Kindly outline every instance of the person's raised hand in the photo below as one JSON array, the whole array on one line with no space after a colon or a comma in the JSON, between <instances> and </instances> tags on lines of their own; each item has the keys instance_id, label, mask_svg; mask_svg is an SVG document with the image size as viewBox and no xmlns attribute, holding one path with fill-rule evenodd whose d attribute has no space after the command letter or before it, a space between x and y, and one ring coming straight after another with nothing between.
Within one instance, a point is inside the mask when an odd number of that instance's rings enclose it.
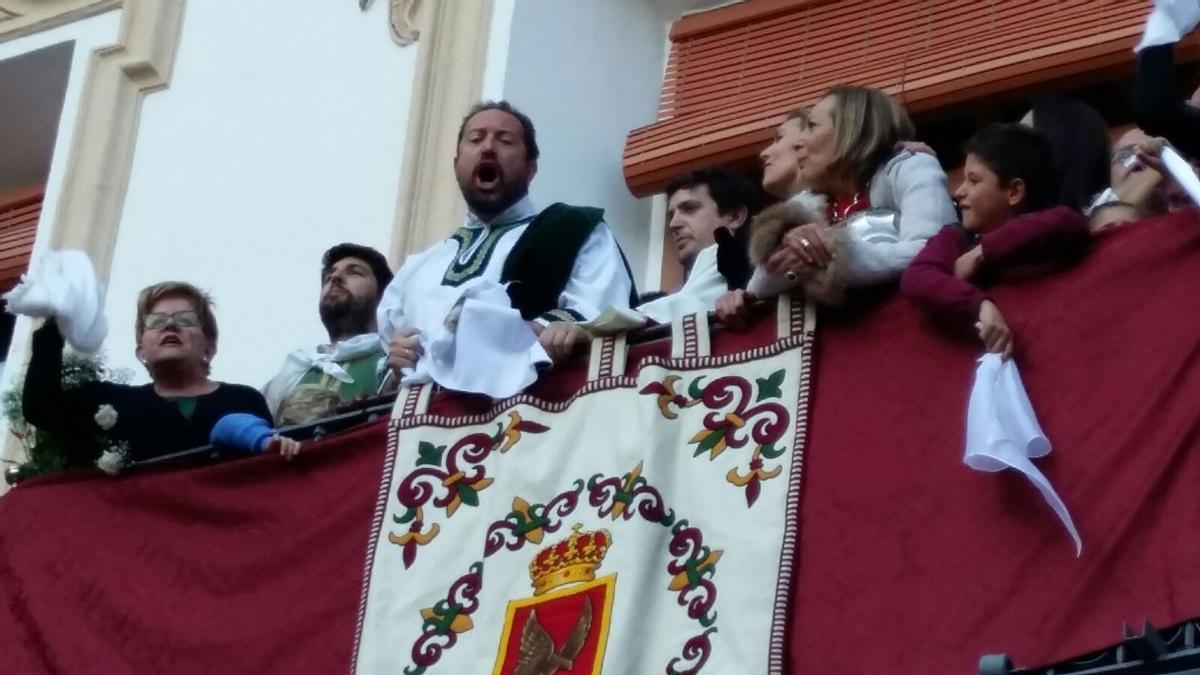
<instances>
[{"instance_id":1,"label":"person's raised hand","mask_svg":"<svg viewBox=\"0 0 1200 675\"><path fill-rule=\"evenodd\" d=\"M1134 146L1134 154L1138 162L1144 166L1155 171L1164 176L1168 175L1161 158L1163 149L1166 145L1165 139L1161 137L1155 137Z\"/></svg>"},{"instance_id":2,"label":"person's raised hand","mask_svg":"<svg viewBox=\"0 0 1200 675\"><path fill-rule=\"evenodd\" d=\"M1143 215L1149 211L1157 189L1163 181L1163 174L1148 165L1138 171L1133 171L1127 174L1120 184L1113 186L1113 190L1120 201L1125 202L1133 206L1139 214Z\"/></svg>"},{"instance_id":3,"label":"person's raised hand","mask_svg":"<svg viewBox=\"0 0 1200 675\"><path fill-rule=\"evenodd\" d=\"M402 369L414 367L416 363L424 353L419 341L420 331L410 328L403 328L394 333L389 342L387 361L387 365L399 374Z\"/></svg>"},{"instance_id":4,"label":"person's raised hand","mask_svg":"<svg viewBox=\"0 0 1200 675\"><path fill-rule=\"evenodd\" d=\"M980 308L979 321L975 324L978 334L988 352L1000 354L1003 359L1008 359L1012 355L1014 347L1014 337L1003 316L996 305L991 300L984 300Z\"/></svg>"}]
</instances>

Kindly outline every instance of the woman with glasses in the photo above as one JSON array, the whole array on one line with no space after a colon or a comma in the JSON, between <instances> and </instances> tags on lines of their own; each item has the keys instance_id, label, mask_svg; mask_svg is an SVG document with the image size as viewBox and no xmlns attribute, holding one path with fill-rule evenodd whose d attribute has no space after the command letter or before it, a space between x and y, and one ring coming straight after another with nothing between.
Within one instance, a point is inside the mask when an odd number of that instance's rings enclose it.
<instances>
[{"instance_id":1,"label":"woman with glasses","mask_svg":"<svg viewBox=\"0 0 1200 675\"><path fill-rule=\"evenodd\" d=\"M218 331L209 296L198 288L183 282L165 282L145 288L139 295L135 330L137 339L136 354L151 376L151 384L135 386L106 382L90 382L64 389L61 374L64 340L53 319L34 332L31 359L24 386L22 405L26 422L63 440L73 453L68 462L76 466L91 464L105 448L125 443L128 461L142 460L208 444L212 428L225 414L249 413L270 422L271 416L262 394L248 386L218 382L210 379L210 363L217 350Z\"/></svg>"}]
</instances>

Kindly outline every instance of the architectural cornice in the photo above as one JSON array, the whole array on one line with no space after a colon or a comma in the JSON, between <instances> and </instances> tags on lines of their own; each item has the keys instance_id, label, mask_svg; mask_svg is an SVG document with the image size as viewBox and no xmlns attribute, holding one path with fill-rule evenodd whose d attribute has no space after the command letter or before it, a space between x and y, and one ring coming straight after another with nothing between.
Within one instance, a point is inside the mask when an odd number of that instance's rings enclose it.
<instances>
[{"instance_id":1,"label":"architectural cornice","mask_svg":"<svg viewBox=\"0 0 1200 675\"><path fill-rule=\"evenodd\" d=\"M81 249L88 253L102 282L108 277L132 165L142 103L147 94L166 88L169 82L180 36L186 0L124 0L119 37L116 44L98 49L92 53L78 114L52 231L53 247Z\"/></svg>"},{"instance_id":2,"label":"architectural cornice","mask_svg":"<svg viewBox=\"0 0 1200 675\"><path fill-rule=\"evenodd\" d=\"M123 0L0 0L0 42L20 37L72 22L121 6Z\"/></svg>"}]
</instances>

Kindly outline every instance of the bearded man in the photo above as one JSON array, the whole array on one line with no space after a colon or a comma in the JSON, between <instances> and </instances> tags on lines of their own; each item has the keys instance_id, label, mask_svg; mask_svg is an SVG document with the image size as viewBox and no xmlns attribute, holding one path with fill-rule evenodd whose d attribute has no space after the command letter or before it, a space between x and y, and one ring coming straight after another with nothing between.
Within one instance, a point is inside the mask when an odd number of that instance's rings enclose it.
<instances>
[{"instance_id":1,"label":"bearded man","mask_svg":"<svg viewBox=\"0 0 1200 675\"><path fill-rule=\"evenodd\" d=\"M306 423L333 413L340 404L376 394L383 369L384 349L377 332L376 311L383 291L393 277L384 254L368 247L344 242L329 249L322 258L321 287L318 308L320 317L329 337L329 343L308 349L298 349L287 356L280 371L264 388L264 394L278 425Z\"/></svg>"},{"instance_id":2,"label":"bearded man","mask_svg":"<svg viewBox=\"0 0 1200 675\"><path fill-rule=\"evenodd\" d=\"M536 379L536 366L565 359L586 334L576 323L592 319L609 306L628 308L635 294L632 278L620 248L599 209L558 204L539 210L528 197L529 186L537 171L539 151L532 121L505 101L478 103L464 119L459 131L454 171L469 212L466 221L453 235L426 250L409 256L387 289L378 309L379 334L388 345L388 365L409 383L432 380L448 388L502 397L516 393Z\"/></svg>"}]
</instances>

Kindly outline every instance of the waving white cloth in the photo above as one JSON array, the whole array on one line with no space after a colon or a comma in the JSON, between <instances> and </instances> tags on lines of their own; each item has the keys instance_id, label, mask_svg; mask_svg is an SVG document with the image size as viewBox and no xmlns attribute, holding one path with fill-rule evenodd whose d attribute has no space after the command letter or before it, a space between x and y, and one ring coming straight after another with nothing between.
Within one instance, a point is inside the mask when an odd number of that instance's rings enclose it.
<instances>
[{"instance_id":1,"label":"waving white cloth","mask_svg":"<svg viewBox=\"0 0 1200 675\"><path fill-rule=\"evenodd\" d=\"M288 354L280 371L263 389L264 396L273 415L277 415L279 405L297 386L308 371L314 368L344 383L352 383L353 379L340 364L367 356L373 353L377 354L382 358L385 353L378 333L368 333L355 336L346 340L340 341L331 347L326 345L321 347L295 350Z\"/></svg>"},{"instance_id":2,"label":"waving white cloth","mask_svg":"<svg viewBox=\"0 0 1200 675\"><path fill-rule=\"evenodd\" d=\"M424 355L418 359L415 368L405 369L401 383L406 385L431 381L452 390L485 394L494 398L503 398L517 394L537 379L537 365L550 363L549 357L539 343L535 334L517 310L513 309L504 286L494 281L478 278L458 287L439 286L440 297L426 297L419 312L413 312L418 324L410 327L419 329Z\"/></svg>"},{"instance_id":3,"label":"waving white cloth","mask_svg":"<svg viewBox=\"0 0 1200 675\"><path fill-rule=\"evenodd\" d=\"M1057 515L1073 540L1077 556L1082 552L1081 539L1065 505L1042 472L1030 460L1047 455L1051 450L1051 445L1038 423L1015 364L1012 360L1002 360L999 355L990 353L980 357L968 406L965 463L972 468L981 471L996 472L1011 468L1023 473L1034 485Z\"/></svg>"},{"instance_id":4,"label":"waving white cloth","mask_svg":"<svg viewBox=\"0 0 1200 675\"><path fill-rule=\"evenodd\" d=\"M1200 0L1155 0L1154 6L1147 20L1141 41L1135 46L1134 51L1138 52L1147 47L1177 43L1200 24Z\"/></svg>"},{"instance_id":5,"label":"waving white cloth","mask_svg":"<svg viewBox=\"0 0 1200 675\"><path fill-rule=\"evenodd\" d=\"M107 334L108 324L103 312L104 289L97 279L92 263L85 253L75 250L50 251L34 261L17 286L2 296L10 313L40 318L54 318L67 343L80 352L90 353L98 350Z\"/></svg>"}]
</instances>

